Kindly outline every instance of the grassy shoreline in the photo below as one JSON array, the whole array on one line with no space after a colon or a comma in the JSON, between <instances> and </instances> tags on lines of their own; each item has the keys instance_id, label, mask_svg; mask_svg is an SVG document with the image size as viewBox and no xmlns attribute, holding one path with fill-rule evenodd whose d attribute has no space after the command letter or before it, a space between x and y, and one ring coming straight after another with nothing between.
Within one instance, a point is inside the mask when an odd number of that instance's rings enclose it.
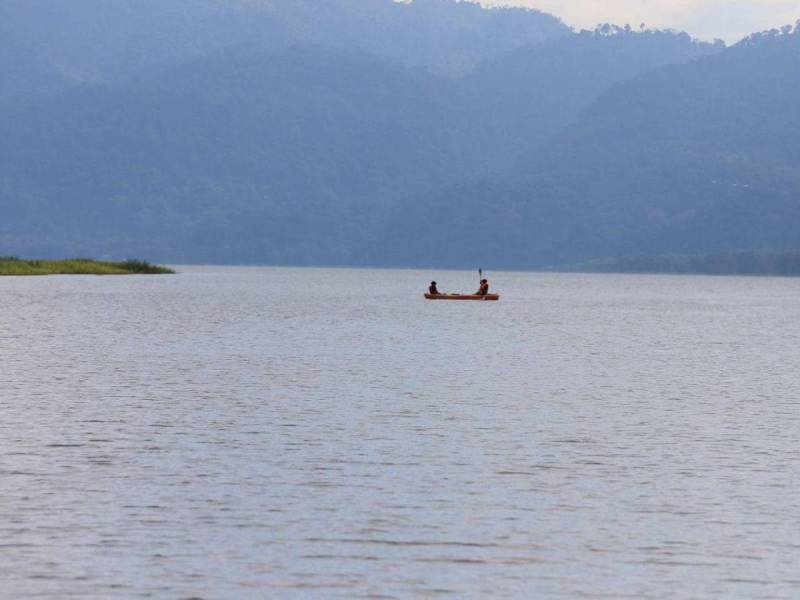
<instances>
[{"instance_id":1,"label":"grassy shoreline","mask_svg":"<svg viewBox=\"0 0 800 600\"><path fill-rule=\"evenodd\" d=\"M669 254L650 256L638 256L595 260L580 264L555 267L549 270L572 272L624 273L731 275L736 276L800 276L800 250L743 250L704 254Z\"/></svg>"},{"instance_id":2,"label":"grassy shoreline","mask_svg":"<svg viewBox=\"0 0 800 600\"><path fill-rule=\"evenodd\" d=\"M44 260L27 260L14 257L0 257L0 276L35 276L64 274L73 275L119 275L142 274L172 274L175 272L168 268L133 259L119 262L101 261L88 259Z\"/></svg>"}]
</instances>

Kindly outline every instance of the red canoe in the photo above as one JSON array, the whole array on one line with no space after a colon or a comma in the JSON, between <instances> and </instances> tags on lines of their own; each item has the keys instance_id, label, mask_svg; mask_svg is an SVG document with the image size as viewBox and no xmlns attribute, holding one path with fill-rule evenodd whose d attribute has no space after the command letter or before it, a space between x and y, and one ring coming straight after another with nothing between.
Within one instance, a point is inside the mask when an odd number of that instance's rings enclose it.
<instances>
[{"instance_id":1,"label":"red canoe","mask_svg":"<svg viewBox=\"0 0 800 600\"><path fill-rule=\"evenodd\" d=\"M464 300L487 301L498 301L500 297L499 294L488 294L484 296L478 295L450 294L439 294L435 295L429 294L425 294L425 298L431 300Z\"/></svg>"}]
</instances>

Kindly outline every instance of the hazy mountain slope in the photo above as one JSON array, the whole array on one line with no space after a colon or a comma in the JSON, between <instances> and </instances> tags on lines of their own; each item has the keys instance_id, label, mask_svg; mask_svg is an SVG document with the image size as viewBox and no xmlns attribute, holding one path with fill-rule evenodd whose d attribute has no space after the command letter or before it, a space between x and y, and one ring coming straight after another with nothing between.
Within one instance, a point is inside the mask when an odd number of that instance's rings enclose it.
<instances>
[{"instance_id":1,"label":"hazy mountain slope","mask_svg":"<svg viewBox=\"0 0 800 600\"><path fill-rule=\"evenodd\" d=\"M475 120L480 123L480 135L496 168L500 169L511 165L522 153L537 147L569 125L603 93L616 83L667 64L682 63L721 52L725 45L699 42L685 34L666 31L635 31L607 26L541 45L519 48L483 65L464 79L463 88L472 109L477 110Z\"/></svg>"},{"instance_id":2,"label":"hazy mountain slope","mask_svg":"<svg viewBox=\"0 0 800 600\"><path fill-rule=\"evenodd\" d=\"M270 49L302 41L343 48L359 48L407 65L427 67L440 72L460 73L480 61L520 45L568 34L569 30L554 17L521 9L485 10L475 4L441 0L418 0L411 4L399 4L389 0L1 0L0 15L0 102L58 92L80 84L117 84L148 77L236 45L245 44Z\"/></svg>"},{"instance_id":3,"label":"hazy mountain slope","mask_svg":"<svg viewBox=\"0 0 800 600\"><path fill-rule=\"evenodd\" d=\"M57 64L53 55L32 53L29 65L68 65L76 75L61 89L51 71L17 66L5 57L0 70L17 68L46 94L7 104L0 117L0 254L140 256L159 261L319 264L485 266L530 267L623 255L797 246L799 229L800 33L756 37L728 50L694 42L680 34L606 29L511 51L459 81L385 58L412 48L416 34L424 41L403 60L440 69L428 60L439 43L451 49L441 54L473 61L466 47L494 53L506 42L507 14L443 0L425 0L406 7L383 1L197 0L197 28L186 28L185 0L157 2L170 52L142 51L155 37L136 24L149 0L108 0L109 35L97 57L95 40ZM95 0L75 0L77 24L62 14L70 39L44 48L68 47L91 28L77 17ZM435 35L442 16L426 19L425 13L461 15L447 35ZM516 22L522 37L533 34L537 13L524 13ZM499 27L483 47L463 31L485 36L495 18ZM346 32L352 30L351 48L331 48ZM132 34L119 33L129 8ZM46 0L31 0L30 7L50 8ZM315 39L316 45L289 43L298 38ZM191 31L215 32L209 39L195 37ZM18 0L8 0L0 10L21 6ZM214 28L215 13L226 26Z\"/></svg>"},{"instance_id":4,"label":"hazy mountain slope","mask_svg":"<svg viewBox=\"0 0 800 600\"><path fill-rule=\"evenodd\" d=\"M256 44L215 53L155 77L121 86L88 86L45 100L16 107L0 116L0 196L11 219L0 225L1 239L17 253L134 253L172 260L317 263L408 263L423 246L415 243L381 244L396 231L384 229L400 215L404 231L423 231L436 220L420 223L419 218L436 205L419 207L410 199L487 176L493 163L513 161L512 148L532 143L522 115L515 143L502 150L484 142L484 98L467 95L462 84L390 63L363 52L304 45L266 52ZM643 64L692 55L694 44L680 36L669 42L654 34L575 37L581 56L603 56L594 63L607 87L619 73L638 70ZM554 98L570 98L575 80L551 80L546 89ZM499 86L502 101L512 104L518 89ZM574 52L564 52L562 71L575 67ZM534 99L546 107L558 104L542 93ZM599 82L580 91L585 100ZM476 207L483 197L468 195ZM576 118L564 109L558 118ZM447 203L436 210L453 210Z\"/></svg>"},{"instance_id":5,"label":"hazy mountain slope","mask_svg":"<svg viewBox=\"0 0 800 600\"><path fill-rule=\"evenodd\" d=\"M544 152L529 166L535 182L544 182L556 173L563 180L573 182L573 200L603 211L607 222L627 220L640 234L627 233L636 245L647 244L651 249L704 251L795 244L800 243L800 196L800 31L790 35L750 40L717 56L686 65L666 67L616 87L602 96L560 143Z\"/></svg>"},{"instance_id":6,"label":"hazy mountain slope","mask_svg":"<svg viewBox=\"0 0 800 600\"><path fill-rule=\"evenodd\" d=\"M452 95L449 82L399 67L363 53L307 47L296 47L276 53L232 51L180 68L154 80L121 89L91 87L4 114L0 121L0 170L3 213L14 217L0 224L1 234L31 236L39 240L19 250L38 254L53 246L54 238L93 254L100 247L116 253L115 243L128 248L127 239L138 239L140 251L155 240L169 257L183 244L186 259L319 261L338 252L331 246L324 252L309 249L309 245L338 244L346 257L344 233L364 216L363 205L374 205L462 180L473 170L472 145L460 141L461 131L446 104ZM239 254L226 253L217 245L229 235ZM192 238L179 241L178 231Z\"/></svg>"},{"instance_id":7,"label":"hazy mountain slope","mask_svg":"<svg viewBox=\"0 0 800 600\"><path fill-rule=\"evenodd\" d=\"M272 0L268 3L293 37L335 47L356 46L385 58L408 65L428 68L437 73L453 76L461 75L479 63L520 46L552 40L570 34L570 30L557 18L538 11L519 8L483 8L477 2L445 0L414 0L410 2L397 2L390 0Z\"/></svg>"},{"instance_id":8,"label":"hazy mountain slope","mask_svg":"<svg viewBox=\"0 0 800 600\"><path fill-rule=\"evenodd\" d=\"M0 101L62 91L76 85L122 83L154 74L213 53L230 45L257 42L267 47L286 42L282 24L266 12L246 3L224 0L3 0L0 4L0 91Z\"/></svg>"},{"instance_id":9,"label":"hazy mountain slope","mask_svg":"<svg viewBox=\"0 0 800 600\"><path fill-rule=\"evenodd\" d=\"M800 239L800 31L789 35L753 38L716 56L656 70L619 84L600 97L567 132L526 161L519 180L512 184L461 188L420 199L413 209L406 207L392 231L415 230L425 234L416 244L429 256L448 256L457 261L452 246L464 243L463 230L450 224L472 223L471 239L479 239L487 261L519 267L575 262L599 257L674 252L707 252L764 247L798 247ZM428 231L423 224L438 222L435 231Z\"/></svg>"}]
</instances>

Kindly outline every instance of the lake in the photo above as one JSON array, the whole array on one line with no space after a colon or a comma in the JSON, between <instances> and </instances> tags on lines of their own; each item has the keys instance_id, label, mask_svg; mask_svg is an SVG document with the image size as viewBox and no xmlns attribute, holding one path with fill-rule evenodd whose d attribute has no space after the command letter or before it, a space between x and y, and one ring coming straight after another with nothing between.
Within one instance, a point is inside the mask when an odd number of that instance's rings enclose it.
<instances>
[{"instance_id":1,"label":"lake","mask_svg":"<svg viewBox=\"0 0 800 600\"><path fill-rule=\"evenodd\" d=\"M368 270L185 267L175 276L2 278L0 286L0 597L13 598L487 597L550 598L800 598L800 374L800 279L513 273L486 273L501 302L427 302L421 297L433 277L442 291L475 291L478 273Z\"/></svg>"}]
</instances>

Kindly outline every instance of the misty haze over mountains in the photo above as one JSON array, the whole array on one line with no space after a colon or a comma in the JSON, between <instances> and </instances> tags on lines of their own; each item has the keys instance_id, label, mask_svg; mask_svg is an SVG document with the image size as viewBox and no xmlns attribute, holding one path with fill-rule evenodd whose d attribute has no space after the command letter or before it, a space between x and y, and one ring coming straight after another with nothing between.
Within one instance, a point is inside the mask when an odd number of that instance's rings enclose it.
<instances>
[{"instance_id":1,"label":"misty haze over mountains","mask_svg":"<svg viewBox=\"0 0 800 600\"><path fill-rule=\"evenodd\" d=\"M682 33L607 27L575 33L550 15L518 9L489 9L449 0L418 0L409 4L371 0L3 0L0 13L0 255L141 257L172 262L531 268L623 256L797 248L800 243L800 32L796 27L753 36L733 47L699 42Z\"/></svg>"}]
</instances>

